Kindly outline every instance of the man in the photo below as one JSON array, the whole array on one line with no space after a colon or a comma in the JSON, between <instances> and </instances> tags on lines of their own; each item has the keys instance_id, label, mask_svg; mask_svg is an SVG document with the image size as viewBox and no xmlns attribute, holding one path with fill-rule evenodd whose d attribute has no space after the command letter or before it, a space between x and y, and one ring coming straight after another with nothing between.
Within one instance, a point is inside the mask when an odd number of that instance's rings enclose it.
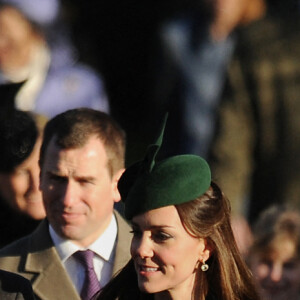
<instances>
[{"instance_id":1,"label":"man","mask_svg":"<svg viewBox=\"0 0 300 300\"><path fill-rule=\"evenodd\" d=\"M34 233L2 250L0 254L0 268L16 272L31 280L37 299L79 299L85 289L88 279L85 275L85 268L75 253L79 250L91 250L94 255L92 264L97 277L97 285L104 286L109 280L112 274L119 270L130 258L129 249L131 238L129 233L130 229L126 222L113 210L114 204L120 200L120 195L117 188L117 182L123 171L124 165L125 139L124 133L111 117L102 112L86 108L67 111L50 120L45 129L40 156L41 173L40 178L40 186L46 211L47 219Z\"/></svg>"},{"instance_id":2,"label":"man","mask_svg":"<svg viewBox=\"0 0 300 300\"><path fill-rule=\"evenodd\" d=\"M12 110L2 110L0 114L0 142L1 146L0 151L0 248L32 232L45 217L45 211L43 203L41 191L39 189L39 174L40 170L38 162L40 149L42 138L42 132L47 120L44 116L30 114L22 111Z\"/></svg>"}]
</instances>

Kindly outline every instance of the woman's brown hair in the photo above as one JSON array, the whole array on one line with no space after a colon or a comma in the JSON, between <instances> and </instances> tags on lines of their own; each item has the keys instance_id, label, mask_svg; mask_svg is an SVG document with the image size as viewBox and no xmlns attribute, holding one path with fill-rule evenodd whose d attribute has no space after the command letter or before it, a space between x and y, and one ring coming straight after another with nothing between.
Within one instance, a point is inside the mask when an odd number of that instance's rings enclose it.
<instances>
[{"instance_id":1,"label":"woman's brown hair","mask_svg":"<svg viewBox=\"0 0 300 300\"><path fill-rule=\"evenodd\" d=\"M203 300L208 296L217 299L229 300L246 299L253 300L259 298L255 288L252 276L238 250L233 234L230 222L230 205L228 200L224 195L216 183L212 182L211 186L205 194L192 201L176 206L179 215L183 224L188 232L197 237L205 238L212 250L209 260L206 262L209 266L209 270L203 273L199 267L194 290L195 299Z\"/></svg>"}]
</instances>

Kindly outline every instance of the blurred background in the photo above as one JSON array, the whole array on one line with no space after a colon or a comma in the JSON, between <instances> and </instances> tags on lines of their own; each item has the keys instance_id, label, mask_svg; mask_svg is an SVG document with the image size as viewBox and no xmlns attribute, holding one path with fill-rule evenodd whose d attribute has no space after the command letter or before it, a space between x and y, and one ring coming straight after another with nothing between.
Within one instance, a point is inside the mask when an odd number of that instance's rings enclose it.
<instances>
[{"instance_id":1,"label":"blurred background","mask_svg":"<svg viewBox=\"0 0 300 300\"><path fill-rule=\"evenodd\" d=\"M121 125L128 135L127 165L142 157L148 144L154 140L165 112L170 112L161 156L184 153L202 154L212 165L214 179L219 183L232 203L234 214L241 215L252 222L262 210L272 204L286 202L296 205L300 203L298 189L293 188L300 178L300 171L291 170L298 162L298 122L300 86L299 63L300 47L299 28L299 0L220 0L154 1L44 0L0 0L0 89L2 109L15 107L22 110L35 112L50 117L71 107L86 106L109 112ZM17 9L17 13L6 7Z\"/></svg>"}]
</instances>

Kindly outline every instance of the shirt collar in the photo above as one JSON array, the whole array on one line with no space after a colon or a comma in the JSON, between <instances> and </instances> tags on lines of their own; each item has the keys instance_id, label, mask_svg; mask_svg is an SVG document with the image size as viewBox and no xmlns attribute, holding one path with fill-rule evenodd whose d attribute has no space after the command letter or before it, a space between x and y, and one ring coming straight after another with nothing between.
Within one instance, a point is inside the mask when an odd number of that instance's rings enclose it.
<instances>
[{"instance_id":1,"label":"shirt collar","mask_svg":"<svg viewBox=\"0 0 300 300\"><path fill-rule=\"evenodd\" d=\"M58 253L63 263L78 250L83 250L90 249L99 256L106 261L110 261L112 259L114 247L117 235L117 224L114 214L110 223L106 229L98 239L89 246L85 248L82 248L78 246L71 241L67 239L63 238L58 235L49 223L49 232Z\"/></svg>"}]
</instances>

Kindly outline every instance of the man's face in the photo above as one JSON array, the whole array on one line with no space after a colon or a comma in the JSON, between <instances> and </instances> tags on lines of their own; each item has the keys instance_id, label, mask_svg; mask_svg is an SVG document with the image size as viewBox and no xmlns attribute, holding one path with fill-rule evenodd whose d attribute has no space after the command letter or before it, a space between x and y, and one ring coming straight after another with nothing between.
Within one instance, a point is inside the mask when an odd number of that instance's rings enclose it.
<instances>
[{"instance_id":1,"label":"man's face","mask_svg":"<svg viewBox=\"0 0 300 300\"><path fill-rule=\"evenodd\" d=\"M42 199L42 195L39 189L39 175L40 171L38 163L41 141L39 137L30 156L21 164L16 167L12 173L0 173L0 193L4 200L15 210L36 220L45 218L45 211Z\"/></svg>"},{"instance_id":2,"label":"man's face","mask_svg":"<svg viewBox=\"0 0 300 300\"><path fill-rule=\"evenodd\" d=\"M107 227L112 217L114 203L120 201L120 196L117 188L117 184L121 171L111 177L107 165L107 155L103 143L99 138L92 135L83 147L75 149L61 149L55 142L55 137L52 138L46 150L42 167L40 187L42 192L48 220L53 227L57 234L64 238L69 239L81 246L86 247L97 239Z\"/></svg>"}]
</instances>

